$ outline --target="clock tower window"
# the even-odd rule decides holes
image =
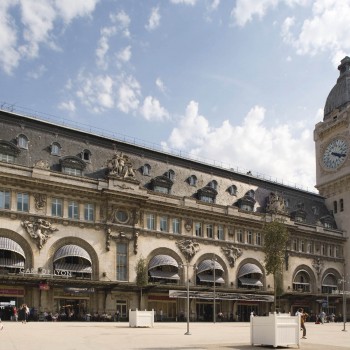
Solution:
[[[338,210],[337,205],[337,201],[334,201],[333,204],[333,210],[334,214],[336,214]]]
[[[340,207],[340,212],[343,212],[344,210],[344,203],[343,199],[340,199],[339,203]]]

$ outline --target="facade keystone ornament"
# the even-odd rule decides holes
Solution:
[[[236,261],[243,253],[241,249],[236,247],[233,245],[228,245],[224,247],[221,247],[222,252],[224,253],[229,263],[230,267],[234,267]]]
[[[106,251],[110,251],[110,247],[111,241],[112,239],[116,241],[133,241],[134,254],[136,255],[138,252],[138,244],[139,232],[129,233],[121,232],[113,234],[111,228],[107,227],[105,231],[106,233]]]
[[[30,221],[28,220],[22,221],[22,225],[30,236],[36,241],[37,241],[37,245],[40,250],[53,232],[58,231],[58,229],[52,226],[50,222],[46,220],[42,219],[37,219],[36,221],[34,220]]]
[[[184,254],[187,260],[189,262],[200,249],[199,243],[195,242],[191,239],[184,239],[184,240],[177,242],[176,243],[181,252]]]

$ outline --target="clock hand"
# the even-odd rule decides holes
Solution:
[[[331,152],[331,155],[333,155],[339,158],[344,157],[347,155],[343,153]]]

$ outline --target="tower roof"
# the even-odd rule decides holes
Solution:
[[[328,119],[333,111],[336,109],[341,110],[346,108],[350,103],[350,57],[346,56],[341,60],[341,64],[338,67],[340,74],[337,80],[337,82],[328,95],[324,109],[324,121]]]

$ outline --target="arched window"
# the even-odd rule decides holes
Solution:
[[[170,170],[166,172],[166,177],[172,181],[174,181],[175,176],[175,172],[171,169]]]
[[[328,273],[324,278],[322,282],[322,293],[331,294],[332,294],[332,292],[337,290],[338,288],[337,283],[337,279],[334,274],[330,273]]]
[[[18,147],[22,149],[28,149],[28,139],[25,135],[21,134],[19,135],[18,136],[17,140],[18,144]]]
[[[81,155],[82,155],[82,160],[87,161],[85,162],[90,162],[91,160],[91,152],[87,149],[83,150],[83,151]]]
[[[195,175],[191,175],[188,179],[189,184],[192,186],[196,186],[197,184],[197,177]]]
[[[54,141],[51,145],[51,154],[54,155],[59,156],[61,153],[61,147],[59,143],[55,142]]]
[[[210,187],[215,190],[217,190],[217,188],[218,184],[216,180],[212,180],[209,184],[209,188]]]
[[[293,282],[293,291],[302,292],[310,292],[310,277],[308,273],[304,270],[300,270],[295,276]]]
[[[150,176],[151,172],[151,166],[148,164],[144,164],[146,165],[142,166],[142,175],[149,176]]]
[[[235,185],[231,185],[228,189],[228,192],[231,194],[229,195],[236,196],[237,194],[237,187]]]

